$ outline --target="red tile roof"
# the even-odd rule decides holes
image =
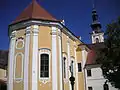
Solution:
[[[90,50],[88,53],[86,64],[86,65],[95,64],[96,60],[96,54],[94,50]]]
[[[16,20],[11,23],[13,24],[18,23],[18,22],[30,19],[36,19],[47,20],[58,21],[56,19],[43,8],[38,4],[36,0],[33,0],[31,4],[15,19]]]
[[[87,58],[86,65],[96,64],[97,62],[96,61],[97,57],[96,50],[100,49],[105,47],[104,43],[97,43],[95,44],[87,44],[90,49],[91,49],[88,53]]]

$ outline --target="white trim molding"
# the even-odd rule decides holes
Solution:
[[[40,48],[39,51],[39,81],[43,83],[43,84],[47,84],[45,83],[50,82],[50,81],[51,75],[50,77],[51,73],[51,68],[50,70],[51,66],[50,68],[51,64],[51,50],[47,48]],[[49,55],[49,77],[48,78],[40,77],[40,72],[41,74],[40,70],[41,72],[41,56],[40,58],[41,54],[45,54]]]
[[[13,90],[13,79],[14,75],[13,77],[14,66],[13,68],[14,64],[14,58],[15,48],[15,44],[16,36],[15,38],[16,32],[17,31],[13,31],[11,34],[10,38],[10,42],[9,53],[9,60],[7,61],[9,61],[8,65],[9,63],[8,67],[9,65],[8,72],[8,86],[7,90]]]
[[[29,47],[30,43],[30,35],[31,27],[27,27],[26,30],[26,37],[25,41],[26,39],[25,44],[25,54],[24,59],[25,57],[24,62],[24,90],[28,90],[28,77],[29,73],[28,75],[29,67],[28,69],[29,65],[29,49],[30,45]]]
[[[57,79],[57,72],[56,74],[57,70],[57,43],[56,39],[57,33],[57,28],[56,27],[52,27],[52,90],[58,90],[58,79],[57,81],[58,77]]]
[[[39,26],[38,25],[34,25],[33,28],[32,32],[33,34],[33,46],[32,59],[32,90],[38,90],[38,40]]]
[[[14,78],[15,82],[19,82],[18,83],[22,81],[23,79],[23,62],[24,56],[22,52],[18,52],[17,54],[16,52],[14,63]],[[21,77],[20,78],[16,78],[16,68],[17,56],[20,55],[22,59],[21,62],[22,60],[22,64],[21,71],[22,69],[21,73]]]

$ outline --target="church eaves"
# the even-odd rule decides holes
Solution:
[[[33,0],[31,4],[26,8],[24,10],[12,23],[13,24],[18,23],[22,21],[33,19],[37,19],[40,20],[38,19],[42,20],[46,20],[55,21],[59,21],[57,20],[43,8],[38,4],[36,0]]]

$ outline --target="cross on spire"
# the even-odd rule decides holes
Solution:
[[[93,9],[95,9],[95,0],[92,0]]]
[[[100,22],[98,21],[98,17],[95,7],[95,0],[92,0],[92,5],[93,5],[92,9],[93,7],[92,14],[92,19],[93,21],[91,25],[92,29],[97,32],[100,32],[101,26]],[[98,28],[99,28],[99,29],[98,30]]]

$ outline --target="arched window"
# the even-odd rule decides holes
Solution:
[[[40,59],[41,60],[40,63],[41,63],[40,66],[40,77],[47,78],[49,77],[49,55],[47,54],[41,54]]]
[[[99,43],[99,39],[97,37],[96,39],[96,43]]]
[[[74,75],[74,61],[72,59],[70,67],[70,71],[72,76]]]
[[[70,69],[71,75],[75,76],[76,73],[74,72],[76,71],[75,64],[75,60],[73,56],[71,56]]]
[[[78,63],[78,72],[81,72],[82,70],[81,63]]]

